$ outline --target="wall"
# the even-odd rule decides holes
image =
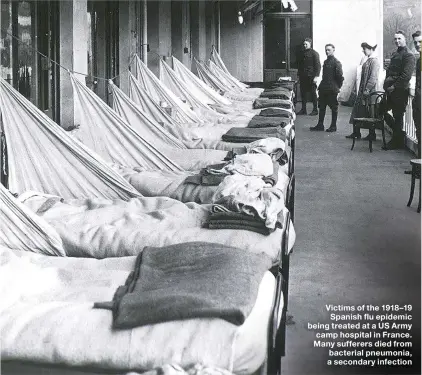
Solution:
[[[136,2],[120,1],[119,4],[119,68],[120,72],[124,72],[119,78],[114,81],[127,95],[129,91],[129,76],[126,71],[133,55],[133,53],[140,53],[138,47],[140,38],[139,36],[140,32],[139,27],[139,9]]]
[[[226,66],[230,73],[241,81],[250,82],[263,82],[263,39],[262,16],[258,16],[254,21],[250,17],[250,12],[245,17],[245,21],[243,25],[238,24],[237,14],[239,2],[233,1],[220,1],[220,35],[221,41],[220,54]]]
[[[79,0],[77,1],[59,1],[60,33],[60,63],[64,66],[75,71],[86,74],[88,69],[87,64],[87,18],[86,14],[87,10],[87,0]],[[78,123],[78,115],[74,105],[73,95],[73,91],[69,75],[65,70],[61,69],[60,72],[60,123],[62,127],[67,128]],[[81,75],[75,75],[75,77],[85,83],[85,77]]]
[[[172,55],[174,56],[185,65],[190,68],[191,62],[190,57],[191,53],[190,48],[191,47],[190,36],[189,5],[187,1],[181,1],[177,0],[175,1],[171,1],[171,10],[172,14],[171,27],[172,49]],[[185,52],[185,48],[188,48],[187,52]]]
[[[378,45],[377,54],[382,62],[383,50],[383,4],[382,0],[313,0],[313,27],[314,49],[321,55],[321,64],[325,58],[324,46],[328,43],[334,44],[336,48],[336,56],[342,64],[345,78],[345,82],[339,96],[339,100],[344,101],[348,100],[356,75],[356,68],[359,64],[363,56],[360,44],[368,39],[376,41]]]

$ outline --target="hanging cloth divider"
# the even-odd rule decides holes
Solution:
[[[245,89],[249,87],[249,86],[243,83],[230,74],[221,57],[214,46],[213,45],[211,54],[210,59],[212,61],[221,69],[235,81],[237,86],[242,89]]]
[[[140,167],[150,170],[164,169],[165,170],[183,170],[179,166],[161,152],[136,131],[134,127],[130,125],[94,93],[73,76],[71,76],[76,103],[80,110],[80,127],[76,130],[75,135],[82,142],[98,153],[110,163],[114,163],[131,168]],[[185,147],[177,140],[173,142],[175,147]],[[113,83],[109,81],[110,89],[116,88]]]
[[[100,156],[76,140],[35,106],[4,80],[0,78],[0,107],[2,122],[8,148],[8,186],[10,191],[20,194],[29,190],[42,192],[56,195],[66,199],[96,197],[127,200],[140,195],[128,182],[109,167]]]
[[[164,102],[175,110],[175,119],[180,123],[201,123],[203,122],[195,112],[190,109],[188,105],[181,100],[168,89],[150,70],[140,59],[136,54],[135,61],[137,68],[138,76],[137,78],[141,85],[148,93],[152,97],[155,102],[159,104]]]
[[[194,74],[183,64],[179,60],[173,56],[172,58],[173,64],[173,69],[178,78],[191,88],[193,94],[198,98],[202,98],[202,101],[206,104],[216,104],[225,105],[229,106],[232,105],[231,101],[225,98],[206,84]]]
[[[0,245],[14,250],[29,251],[55,256],[65,256],[62,241],[59,235],[44,219],[33,212],[11,195],[12,194],[0,183],[0,211],[2,220],[0,238]]]
[[[202,102],[196,97],[191,93],[190,89],[184,82],[180,80],[172,69],[168,65],[168,64],[161,60],[160,63],[160,79],[163,84],[171,90],[174,94],[180,98],[184,99],[190,106],[195,111],[199,111],[202,117],[204,115],[212,119],[220,117],[220,114],[213,110],[206,104]]]

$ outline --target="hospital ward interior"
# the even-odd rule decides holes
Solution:
[[[0,231],[0,289],[1,373],[5,375],[225,375],[420,374],[420,162],[411,109],[405,111],[406,148],[382,151],[381,128],[376,129],[377,140],[352,139],[344,137],[356,128],[349,123],[352,107],[346,104],[356,92],[356,72],[366,34],[382,42],[382,27],[373,22],[364,30],[362,14],[373,16],[382,6],[382,0],[356,0],[363,8],[350,11],[349,1],[315,0],[142,0],[120,1],[68,0],[1,0],[0,134],[1,138]],[[411,362],[401,367],[327,366],[328,350],[317,346],[313,325],[332,322],[327,306],[355,306],[363,304],[412,306]],[[298,50],[304,41],[312,42],[326,70],[324,48],[331,42],[343,67],[344,80],[339,95],[337,128],[321,132],[309,131],[319,118],[306,113],[305,88],[299,78]],[[327,108],[325,126],[333,117]],[[391,129],[386,126],[385,138],[391,139]],[[359,26],[360,32],[347,30]]]

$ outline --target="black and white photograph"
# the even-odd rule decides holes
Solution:
[[[421,0],[0,0],[0,374],[11,375],[421,375],[421,28]]]

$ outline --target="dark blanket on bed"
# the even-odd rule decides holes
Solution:
[[[256,98],[253,104],[253,108],[256,109],[272,107],[277,107],[281,108],[290,109],[292,108],[292,104],[290,100],[277,99],[263,98]]]
[[[284,127],[290,123],[289,119],[285,118],[275,117],[268,117],[257,115],[250,120],[250,121],[247,126],[247,128],[259,128],[272,127],[279,126]]]
[[[267,108],[260,111],[259,116],[268,117],[279,117],[286,118],[290,119],[292,116],[291,112],[278,108]]]
[[[200,242],[191,242],[163,247],[147,247],[138,255],[134,269],[130,274],[124,286],[119,287],[114,296],[112,305],[113,317],[113,328],[131,328],[170,321],[199,318],[220,318],[237,325],[242,325],[250,313],[256,300],[259,286],[264,274],[271,266],[271,259],[263,254],[258,255],[239,249],[219,244]],[[93,306],[100,309],[108,306],[106,304],[98,303]]]
[[[275,228],[269,228],[265,226],[264,220],[259,217],[249,215],[242,213],[238,213],[231,211],[226,212],[213,212],[207,221],[203,226],[210,229],[227,229],[246,230],[258,233],[264,235],[269,235],[275,231]],[[282,228],[284,217],[282,210],[278,216],[278,220],[276,228]]]
[[[292,96],[291,92],[288,90],[276,90],[278,91],[274,91],[264,92],[260,94],[261,99],[262,98],[269,98],[276,99],[291,100]]]
[[[293,90],[294,89],[295,81],[276,81],[278,82],[274,82],[271,86],[272,88],[283,87],[287,88],[291,90]]]
[[[255,141],[261,139],[272,137],[276,137],[285,140],[286,138],[286,131],[281,127],[255,128],[249,128],[233,127],[222,136],[222,140],[227,142],[240,143],[247,143]]]

